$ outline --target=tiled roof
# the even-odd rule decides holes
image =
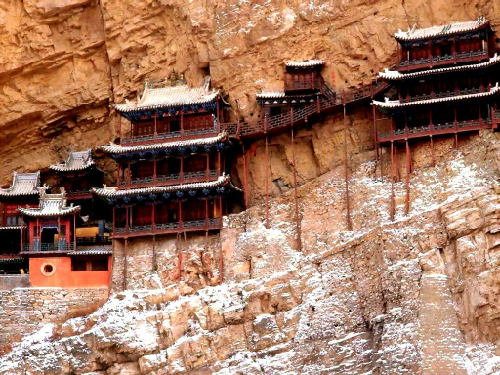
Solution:
[[[499,82],[497,82],[495,86],[490,89],[489,91],[471,94],[446,97],[433,99],[423,100],[411,102],[401,102],[397,100],[391,101],[386,98],[386,101],[382,102],[378,101],[371,102],[378,107],[387,108],[394,108],[411,106],[431,104],[464,100],[470,99],[490,96],[500,92]]]
[[[98,246],[90,248],[81,248],[78,250],[70,252],[68,252],[68,255],[78,256],[79,255],[108,255],[112,254],[112,248],[109,244],[105,246]]]
[[[54,217],[67,215],[75,213],[80,211],[80,206],[66,206],[66,198],[65,193],[63,188],[61,194],[46,194],[44,188],[40,188],[40,194],[39,207],[35,208],[25,208],[19,207],[18,209],[23,215],[31,217]]]
[[[0,196],[17,196],[38,195],[39,193],[38,189],[40,186],[40,171],[33,173],[20,173],[14,172],[13,177],[13,181],[12,185],[8,188],[0,188]]]
[[[113,144],[108,145],[99,147],[105,152],[115,154],[121,154],[131,152],[135,152],[153,150],[173,148],[182,147],[199,146],[216,144],[222,142],[226,140],[228,135],[224,132],[215,137],[195,139],[193,140],[170,142],[160,143],[148,145],[130,146],[124,146]]]
[[[12,263],[23,262],[24,260],[24,258],[20,257],[17,257],[13,258],[0,258],[0,263]]]
[[[0,231],[7,230],[20,230],[21,228],[21,226],[6,226],[4,227],[0,227]],[[23,227],[26,228],[26,226]]]
[[[488,22],[484,17],[480,17],[477,21],[455,22],[449,24],[418,29],[414,27],[413,29],[406,31],[398,30],[395,34],[395,38],[402,41],[411,41],[449,35],[477,30],[488,24]]]
[[[263,98],[261,99],[268,99],[281,98],[285,97],[285,92],[279,91],[281,92],[265,92],[255,94],[257,99]]]
[[[288,67],[307,67],[324,65],[324,61],[315,59],[316,60],[296,61],[289,61],[285,62],[285,66]]]
[[[92,156],[92,149],[86,149],[88,150],[77,152],[70,152],[69,156],[65,162],[61,164],[50,165],[50,169],[63,172],[66,171],[74,171],[83,170],[92,166],[94,163]]]
[[[411,78],[415,78],[423,76],[439,74],[452,72],[459,71],[465,71],[478,69],[485,68],[496,64],[500,61],[500,57],[496,54],[491,59],[490,57],[489,61],[473,64],[455,66],[444,68],[432,69],[426,70],[410,73],[401,73],[398,71],[385,69],[385,71],[379,73],[379,77],[384,79],[391,80],[402,80]]]
[[[129,189],[119,190],[115,187],[93,188],[93,190],[98,196],[105,197],[121,197],[142,194],[152,194],[168,192],[210,188],[222,186],[230,184],[230,176],[225,174],[218,178],[218,180],[210,182],[195,183],[158,187],[153,187]]]
[[[129,103],[127,100],[125,104],[117,104],[116,109],[120,112],[129,112],[139,110],[145,110],[149,109],[173,107],[177,106],[208,103],[215,101],[219,96],[219,90],[207,90],[203,87],[190,88],[186,85],[161,88],[149,88],[147,84],[141,98],[140,98],[137,103]]]

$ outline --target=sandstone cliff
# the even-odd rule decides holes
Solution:
[[[15,347],[12,353],[0,359],[0,374],[86,374],[205,374],[494,374],[500,372],[497,344],[500,337],[498,292],[499,202],[500,136],[489,131],[460,141],[460,151],[453,151],[449,141],[436,142],[437,168],[431,168],[426,144],[414,148],[410,216],[404,217],[404,185],[396,184],[397,221],[389,222],[389,181],[380,179],[380,166],[373,163],[370,108],[357,108],[348,113],[353,231],[345,231],[345,205],[342,161],[342,116],[336,113],[300,131],[297,140],[300,207],[303,249],[297,252],[288,134],[271,139],[272,216],[270,230],[263,227],[264,210],[261,201],[264,182],[262,143],[256,142],[249,147],[252,209],[229,219],[240,224],[226,230],[223,250],[230,260],[224,270],[225,285],[218,286],[206,279],[203,264],[194,260],[184,280],[174,285],[169,258],[154,272],[146,252],[136,254],[144,272],[131,281],[134,290],[116,294],[102,309],[87,317],[70,320],[60,327],[49,326]],[[366,82],[395,59],[394,30],[417,24],[421,26],[485,16],[500,26],[500,3],[492,1],[370,1],[332,2],[288,0],[284,1],[65,0],[61,1],[9,0],[0,4],[0,143],[0,182],[9,182],[12,170],[33,170],[61,160],[69,149],[92,147],[114,140],[118,133],[116,117],[109,105],[137,95],[145,78],[159,79],[174,69],[184,72],[189,83],[196,84],[209,72],[214,86],[223,89],[232,108],[229,118],[258,118],[255,92],[281,88],[282,61],[319,57],[327,62],[323,74],[330,86],[337,89]],[[234,180],[242,174],[242,158],[235,163]]]
[[[412,179],[412,207],[409,217],[404,217],[404,185],[396,184],[397,216],[393,223],[388,218],[390,182],[376,177],[375,162],[364,162],[353,172],[351,190],[355,208],[353,212],[354,231],[344,231],[345,204],[341,171],[335,170],[299,189],[304,247],[297,252],[292,194],[285,194],[272,201],[271,229],[264,229],[262,206],[257,206],[231,219],[241,225],[232,232],[231,260],[226,266],[224,285],[196,287],[194,280],[203,276],[194,270],[180,282],[172,283],[150,268],[141,276],[141,280],[156,280],[155,289],[142,289],[149,286],[136,281],[136,289],[114,295],[104,307],[88,317],[73,319],[56,328],[51,325],[19,344],[0,363],[0,374],[62,374],[283,374],[497,374],[500,370],[500,357],[495,355],[500,332],[497,324],[499,309],[497,279],[500,243],[499,219],[500,215],[499,186],[500,136],[487,131],[462,146],[460,151],[452,151],[434,168],[420,168]]]

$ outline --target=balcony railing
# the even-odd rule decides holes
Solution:
[[[156,133],[138,136],[129,137],[121,139],[121,144],[126,145],[146,143],[157,142],[167,142],[172,139],[183,138],[195,136],[199,136],[217,134],[219,131],[218,121],[214,118],[214,126],[206,128],[198,129],[186,129],[179,131],[175,131],[163,133]]]
[[[206,230],[213,229],[219,229],[222,222],[220,218],[211,218],[207,220],[203,219],[187,221],[182,221],[169,223],[151,224],[139,226],[130,226],[127,233],[127,228],[115,228],[115,237],[121,237],[142,235],[155,234],[164,234],[181,232],[186,231]]]
[[[451,97],[465,95],[475,94],[485,92],[485,88],[483,87],[477,88],[473,87],[471,88],[465,88],[457,90],[439,92],[424,94],[408,96],[403,98],[403,102],[413,102],[417,101],[428,100],[438,98]]]
[[[122,187],[132,186],[133,187],[138,187],[154,185],[155,183],[159,183],[159,185],[166,185],[177,184],[187,182],[198,182],[202,181],[207,178],[213,178],[218,176],[218,172],[215,170],[201,170],[203,171],[198,171],[179,173],[164,175],[156,175],[156,181],[154,176],[150,176],[130,179],[130,183],[127,181],[120,181],[119,186]]]
[[[492,121],[489,117],[485,119],[468,120],[428,125],[409,127],[406,129],[397,129],[392,132],[384,133],[379,133],[378,138],[380,142],[402,140],[408,138],[417,138],[431,135],[450,134],[456,132],[471,131],[489,127],[492,125]]]
[[[294,76],[285,75],[284,85],[285,91],[294,91],[307,90],[320,89],[321,85],[321,77],[317,77],[313,78],[309,76],[300,76],[296,80]]]
[[[69,197],[80,196],[89,195],[91,194],[91,190],[89,189],[81,189],[83,190],[70,191],[66,191],[66,196]]]
[[[39,243],[35,242],[32,244],[23,244],[23,252],[55,252],[74,251],[74,243],[72,242],[69,243],[65,241],[60,241],[56,243]]]
[[[473,61],[477,60],[481,60],[487,56],[487,50],[480,50],[482,51],[462,52],[448,55],[434,56],[430,58],[424,58],[416,60],[411,60],[401,61],[398,65],[399,70],[407,70],[411,69],[424,67],[429,66],[444,65],[454,61],[466,61],[470,60]]]
[[[107,244],[111,243],[111,237],[107,236],[91,236],[89,237],[77,237],[76,242],[77,240],[77,246],[87,246],[94,245]]]

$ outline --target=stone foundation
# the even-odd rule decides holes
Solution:
[[[21,339],[24,335],[32,333],[41,328],[44,324],[56,322],[63,320],[68,317],[78,315],[78,311],[88,311],[93,307],[105,301],[108,297],[108,288],[78,288],[72,289],[50,288],[17,288],[10,290],[0,290],[0,347],[10,344]]]

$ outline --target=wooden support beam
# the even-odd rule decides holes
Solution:
[[[347,230],[350,231],[352,230],[352,227],[350,211],[349,185],[348,157],[347,146],[347,127],[346,114],[345,91],[343,99],[344,103],[343,107],[344,111],[344,149],[345,183],[345,192],[346,208],[346,212]]]
[[[222,241],[220,231],[219,234],[219,247],[220,245],[219,252],[219,285],[223,283],[224,265],[224,257],[222,245]]]
[[[113,204],[112,213],[112,220],[113,218],[112,228],[113,238],[116,234],[116,212],[115,207]]]
[[[77,243],[76,236],[76,213],[74,213],[73,216],[73,231],[74,249],[72,250],[76,251],[76,241]],[[68,229],[68,236],[69,234],[69,227]]]
[[[157,236],[153,235],[152,250],[153,254],[152,260],[152,264],[153,272],[156,272],[158,268],[157,265],[156,247],[156,237]]]
[[[409,214],[410,202],[410,188],[409,183],[411,170],[410,163],[411,165],[410,156],[410,149],[409,144],[407,139],[406,141],[406,195],[405,210],[405,214],[407,215]]]
[[[266,198],[265,202],[266,218],[266,223],[265,225],[268,230],[270,227],[269,200],[269,181],[270,177],[269,168],[270,168],[269,161],[269,151],[268,142],[269,144],[268,135],[266,131],[265,138],[265,165],[266,173],[265,190]]]
[[[375,160],[379,160],[379,154],[378,143],[378,139],[376,117],[376,110],[375,105],[372,104],[373,125],[373,127],[374,145],[375,151]]]
[[[401,177],[399,167],[399,165],[397,153],[397,144],[394,145],[394,150],[395,168],[395,173],[396,179],[398,183],[401,182]]]
[[[180,233],[177,233],[176,240],[176,247],[178,259],[178,280],[179,282],[182,278],[182,256],[180,246]]]
[[[394,143],[395,142],[391,141],[391,192],[390,217],[391,221],[394,221],[395,211],[395,204],[394,185],[394,177],[395,179],[394,170]]]
[[[24,226],[24,218],[22,214],[21,215],[21,231],[20,229],[21,235],[20,248],[20,252],[24,251],[23,250],[23,242]]]
[[[128,239],[125,239],[124,246],[124,259],[123,284],[123,290],[125,291],[127,288],[127,266],[128,260],[127,262],[128,244]]]
[[[119,132],[120,144],[122,140],[122,127],[121,120],[121,116],[118,112],[118,122]]]
[[[244,187],[244,199],[245,209],[248,209],[248,173],[247,169],[246,152],[243,141],[239,139],[240,144],[241,144],[243,156],[243,169],[244,175],[243,173]]]
[[[435,167],[436,163],[435,162],[434,147],[434,143],[432,135],[430,137],[431,153],[432,166]]]
[[[297,245],[297,251],[301,251],[302,248],[301,243],[301,229],[300,222],[299,207],[297,189],[297,182],[296,161],[295,148],[294,127],[293,123],[292,121],[291,128],[292,154],[293,177],[294,183],[294,189],[295,211],[296,227],[296,231],[297,239],[296,237]],[[292,118],[293,116],[293,107],[291,110]]]

